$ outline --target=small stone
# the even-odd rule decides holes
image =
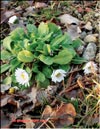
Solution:
[[[95,61],[98,63],[100,63],[100,53],[97,53]]]
[[[93,42],[95,43],[97,40],[96,36],[93,34],[89,34],[91,35],[87,35],[84,39],[84,40],[86,43]]]
[[[87,35],[85,31],[83,31],[80,36],[81,39],[84,39],[86,36]]]
[[[83,27],[88,30],[92,30],[94,28],[91,26],[91,22],[87,22],[87,24]]]
[[[25,10],[29,12],[32,12],[33,11],[35,7],[33,6],[31,6],[25,9]]]
[[[82,45],[78,47],[77,52],[80,54],[82,54],[84,49],[84,46]]]
[[[95,57],[96,52],[97,48],[96,44],[94,43],[89,43],[86,48],[83,54],[83,58],[84,58],[89,61],[94,59]]]

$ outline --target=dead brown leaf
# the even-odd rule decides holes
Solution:
[[[63,104],[59,107],[57,108],[53,108],[48,105],[47,105],[42,114],[42,117],[47,117],[45,118],[50,117],[50,120],[55,123],[55,125],[61,126],[60,125],[62,126],[67,125],[67,126],[74,123],[74,119],[76,115],[76,112],[74,106],[70,103],[66,104]]]

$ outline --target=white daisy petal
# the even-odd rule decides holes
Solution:
[[[59,70],[54,70],[51,76],[52,80],[52,81],[56,83],[57,82],[62,82],[60,81],[64,80],[65,75],[66,77],[66,72],[64,70],[60,69],[57,69]]]
[[[8,22],[12,24],[18,19],[17,16],[14,16],[10,17]]]
[[[16,81],[20,84],[22,85],[29,86],[29,78],[28,74],[25,70],[18,68],[17,68],[15,72]]]
[[[97,71],[97,65],[92,61],[91,61],[87,63],[86,64],[83,69],[84,70],[84,74],[89,74]]]

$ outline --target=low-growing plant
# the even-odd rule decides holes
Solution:
[[[80,57],[79,56],[76,52],[75,50],[80,44],[81,46],[81,40],[77,39],[73,41],[72,40],[68,34],[66,33],[63,34],[59,26],[58,26],[53,23],[48,22],[48,23],[41,22],[39,26],[37,28],[36,26],[32,24],[28,24],[25,29],[23,28],[17,28],[10,33],[3,41],[3,49],[1,52],[1,60],[3,61],[3,65],[1,67],[1,74],[8,72],[9,76],[5,78],[3,82],[1,83],[12,84],[12,86],[17,86],[21,89],[24,89],[28,87],[26,86],[18,83],[17,78],[16,80],[15,73],[16,69],[22,69],[28,73],[29,78],[26,79],[30,81],[29,82],[30,87],[34,83],[41,87],[46,87],[50,84],[51,80],[51,75],[53,71],[53,70],[60,69],[67,71],[70,69],[70,65],[71,63],[76,64],[80,64],[84,62],[85,60]]]

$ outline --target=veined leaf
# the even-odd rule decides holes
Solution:
[[[3,41],[3,44],[4,48],[5,48],[10,51],[11,51],[11,44],[12,40],[10,36],[6,37]]]
[[[66,36],[64,35],[59,35],[51,41],[52,48],[57,46],[61,43],[66,39]]]
[[[9,76],[5,78],[3,82],[3,83],[7,85],[11,84],[12,80],[11,76]]]
[[[87,62],[84,58],[80,57],[77,55],[73,58],[75,59],[72,59],[72,63],[75,64],[81,64],[85,62]]]
[[[12,56],[13,55],[9,52],[5,50],[2,50],[1,53],[1,60],[5,60],[8,59],[9,60]]]
[[[62,32],[60,28],[60,27],[53,23],[48,23],[49,31],[49,32],[53,32],[55,35],[59,35],[63,33]]]
[[[38,72],[36,76],[36,81],[43,82],[45,81],[45,76],[42,72]]]
[[[15,58],[10,61],[11,69],[13,72],[19,65],[20,67],[21,62],[17,60],[19,59]]]
[[[49,56],[40,55],[39,57],[40,61],[41,61],[45,64],[49,65],[53,64],[53,58]]]
[[[1,66],[1,71],[0,72],[1,74],[6,71],[10,68],[10,65],[8,64],[4,64],[2,65]]]
[[[23,28],[17,27],[19,28],[17,28],[10,33],[10,35],[11,39],[15,40],[24,39],[24,37],[25,33]]]
[[[75,49],[79,47],[81,44],[82,46],[82,43],[80,39],[78,38],[74,40],[73,41],[72,46],[74,47],[72,48],[76,48]]]
[[[47,35],[49,32],[48,24],[43,22],[41,22],[38,28],[39,35],[42,37],[43,36]]]
[[[44,73],[47,78],[51,78],[52,70],[48,67],[44,67],[42,72]]]
[[[62,65],[67,64],[72,60],[73,56],[71,52],[67,49],[65,49],[61,51],[57,54],[59,55],[57,55],[52,59],[54,59],[54,63],[61,64]]]
[[[24,62],[32,62],[34,58],[34,56],[31,52],[26,50],[23,50],[19,52],[17,57],[19,61]]]
[[[35,25],[31,24],[29,24],[26,26],[29,33],[33,33],[36,34],[37,33],[37,29]]]

